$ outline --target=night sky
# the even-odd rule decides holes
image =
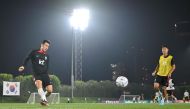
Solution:
[[[20,74],[17,70],[22,63],[23,60],[30,50],[39,48],[40,44],[43,39],[48,39],[52,41],[51,46],[48,52],[50,56],[50,71],[61,79],[62,83],[68,84],[70,82],[71,62],[71,52],[72,30],[69,21],[69,13],[73,8],[84,7],[89,8],[90,12],[90,18],[89,27],[84,31],[83,42],[83,80],[87,81],[91,79],[96,80],[112,80],[112,72],[110,64],[122,64],[126,70],[126,75],[130,82],[142,83],[141,77],[147,77],[146,83],[152,84],[153,78],[151,75],[156,65],[161,54],[161,44],[167,44],[170,48],[170,53],[174,56],[177,69],[174,73],[173,77],[177,84],[190,83],[189,74],[190,76],[190,34],[181,35],[176,33],[184,32],[188,33],[190,29],[190,5],[189,0],[127,0],[1,0],[0,3],[0,73],[10,73],[16,75]],[[30,74],[31,70],[30,63],[24,73]],[[143,67],[147,69],[146,71],[142,71]],[[177,24],[177,29],[175,28],[174,24]]]

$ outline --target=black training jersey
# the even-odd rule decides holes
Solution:
[[[31,60],[33,71],[35,76],[36,75],[42,74],[46,74],[48,73],[47,70],[48,72],[49,57],[47,54],[39,50],[33,50],[33,51],[29,53],[29,54],[25,59],[23,65],[24,66],[26,66],[28,61]]]

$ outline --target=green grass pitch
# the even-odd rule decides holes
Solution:
[[[48,106],[42,106],[39,104],[33,104],[17,103],[0,103],[0,109],[190,109],[190,104],[167,104],[163,105],[153,104],[109,104],[93,103],[66,103],[56,104],[52,104]]]

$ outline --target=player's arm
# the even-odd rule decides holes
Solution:
[[[25,69],[25,67],[30,59],[31,59],[33,52],[33,51],[29,53],[29,56],[28,54],[26,58],[25,58],[23,63],[22,66],[19,67],[18,71],[21,72]]]
[[[174,62],[174,59],[172,57],[171,63],[172,67],[169,73],[168,77],[171,77],[171,75],[174,71],[176,68],[176,66]]]

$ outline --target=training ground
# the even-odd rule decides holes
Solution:
[[[95,103],[67,103],[55,104],[51,104],[48,106],[42,106],[39,104],[35,104],[17,103],[0,103],[0,109],[190,109],[190,103],[184,103],[168,104],[162,105],[150,103],[146,104],[140,104],[136,103],[132,104],[113,104]]]

